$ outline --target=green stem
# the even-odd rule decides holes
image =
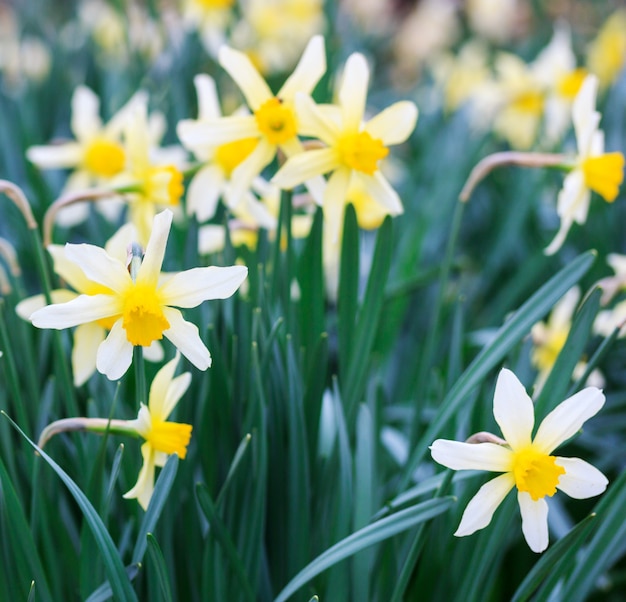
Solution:
[[[133,361],[135,368],[136,392],[136,397],[138,404],[138,407],[140,403],[148,404],[146,389],[146,382],[143,352],[143,347],[137,344],[133,349],[133,354],[134,356]]]

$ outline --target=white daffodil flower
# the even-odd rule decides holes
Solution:
[[[294,71],[275,96],[252,63],[248,56],[227,46],[222,46],[219,53],[219,62],[239,86],[252,112],[248,115],[236,115],[194,122],[189,119],[180,123],[177,131],[181,140],[189,148],[199,148],[211,144],[218,146],[236,143],[253,145],[251,141],[257,141],[245,158],[232,169],[228,205],[232,207],[236,206],[250,186],[252,181],[274,158],[279,149],[288,157],[301,153],[304,149],[297,136],[300,130],[293,103],[296,93],[310,94],[326,70],[326,63],[323,38],[315,35],[310,41]],[[306,183],[311,193],[320,203],[324,182],[320,178]]]
[[[504,436],[501,444],[494,442],[468,443],[438,439],[430,447],[433,460],[453,470],[484,470],[503,473],[481,487],[465,509],[455,536],[467,536],[489,525],[496,509],[512,489],[516,488],[522,519],[522,530],[529,547],[535,552],[541,552],[547,548],[549,539],[547,522],[548,506],[545,498],[553,496],[558,488],[574,499],[584,499],[598,495],[604,491],[608,483],[606,477],[597,469],[581,459],[553,456],[553,451],[579,431],[584,423],[601,409],[605,401],[602,391],[594,387],[588,387],[562,402],[543,419],[533,439],[532,434],[535,419],[533,403],[516,376],[509,370],[503,369],[498,376],[494,397],[494,416]]]
[[[595,109],[595,102],[598,83],[598,78],[590,74],[585,80],[573,104],[572,114],[578,149],[578,154],[572,167],[565,179],[557,200],[557,212],[561,220],[560,230],[544,252],[549,255],[555,253],[561,246],[569,230],[573,223],[584,224],[587,217],[592,189],[608,202],[613,202],[617,196],[623,179],[624,157],[621,152],[604,153],[604,134],[598,127],[601,116]]]
[[[399,197],[379,168],[379,162],[389,154],[388,146],[404,142],[414,129],[418,114],[417,106],[409,101],[397,102],[368,121],[364,121],[364,116],[369,76],[369,70],[365,57],[357,52],[348,57],[339,91],[339,106],[319,106],[309,96],[300,94],[296,95],[296,106],[302,134],[317,138],[326,144],[327,148],[310,150],[290,158],[284,166],[277,172],[272,181],[282,188],[289,189],[318,175],[332,172],[325,191],[323,201],[325,219],[330,222],[335,238],[339,235],[347,193],[353,180],[358,180],[361,186],[366,189],[371,197],[393,215],[403,213],[403,207]]]
[[[192,308],[209,299],[223,299],[231,296],[247,276],[247,268],[243,266],[195,268],[163,277],[161,269],[173,214],[168,209],[154,217],[152,232],[143,259],[133,279],[125,263],[112,257],[102,248],[86,244],[66,244],[65,257],[77,266],[91,282],[103,287],[97,294],[82,294],[69,302],[50,305],[33,313],[30,318],[35,327],[61,329],[102,320],[110,320],[111,329],[105,340],[98,346],[96,364],[98,370],[112,380],[119,379],[132,363],[133,345],[149,346],[164,336],[170,340],[193,365],[204,371],[211,365],[211,355],[199,336],[198,328],[184,319],[180,311],[172,307]]]
[[[133,430],[146,440],[141,449],[143,463],[137,482],[123,497],[129,499],[136,498],[144,510],[148,507],[154,489],[155,467],[163,467],[170,454],[177,453],[180,459],[185,459],[193,425],[166,421],[190,385],[192,375],[188,372],[173,378],[180,356],[178,352],[173,360],[163,366],[156,374],[150,388],[148,406],[142,403],[136,420],[128,422],[125,428],[128,432]]]

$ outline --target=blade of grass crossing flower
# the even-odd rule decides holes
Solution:
[[[113,593],[118,599],[131,601],[138,600],[127,575],[118,552],[112,540],[101,519],[87,498],[74,482],[63,470],[60,466],[24,434],[22,430],[5,414],[7,418],[14,427],[43,458],[56,473],[64,483],[74,498],[91,528],[97,543]]]
[[[517,589],[510,602],[525,602],[530,599],[542,584],[555,586],[558,581],[562,578],[562,574],[570,569],[578,551],[584,543],[592,527],[595,514],[591,514],[584,519],[562,538],[548,549],[538,560]],[[533,599],[538,602],[544,598],[540,591]],[[551,594],[552,587],[546,587],[546,593]]]
[[[230,535],[226,527],[217,512],[206,485],[198,483],[196,487],[196,495],[201,508],[211,526],[212,533],[216,538],[229,561],[229,565],[236,575],[238,585],[240,586],[240,592],[246,600],[253,602],[255,599],[254,591],[249,581],[240,556]]]
[[[340,272],[338,289],[337,312],[338,310],[337,324],[339,351],[339,365],[342,384],[347,379],[353,345],[353,335],[358,304],[358,289],[360,265],[359,250],[359,236],[355,210],[352,204],[348,204],[345,211],[340,263]]]
[[[557,404],[559,399],[564,399],[571,382],[571,376],[577,363],[583,354],[589,340],[592,326],[598,312],[600,305],[601,289],[595,289],[585,300],[582,306],[576,313],[568,336],[540,393],[535,403],[535,411],[537,416],[541,416],[551,411]]]
[[[626,521],[624,521],[624,507],[626,507],[626,472],[622,472],[618,480],[610,485],[608,490],[593,510],[597,515],[594,527],[594,535],[585,550],[584,555],[579,557],[576,565],[566,583],[560,591],[561,599],[576,602],[586,600],[595,590],[599,578],[606,571],[624,554],[626,538]]]
[[[461,406],[472,389],[477,386],[486,375],[503,360],[506,355],[529,331],[533,324],[545,316],[562,295],[581,279],[584,274],[589,270],[595,259],[595,252],[590,251],[579,256],[555,275],[531,296],[503,325],[498,331],[493,341],[479,353],[448,393],[440,405],[436,416],[418,442],[406,466],[405,474],[400,484],[400,490],[406,489],[411,480],[413,473],[425,455],[429,446],[437,437],[450,418]]]
[[[23,512],[21,504],[2,460],[0,458],[0,477],[1,491],[0,502],[3,513],[6,517],[6,530],[2,529],[11,541],[11,556],[16,558],[16,566],[19,577],[18,581],[25,585],[30,579],[34,579],[38,587],[38,597],[42,600],[54,600],[52,596],[36,545],[33,539],[27,519]]]
[[[301,587],[323,571],[344,559],[372,545],[387,539],[410,528],[428,520],[446,511],[455,500],[451,496],[427,501],[402,511],[369,525],[345,538],[321,554],[292,579],[276,598],[274,602],[284,602]]]
[[[169,456],[156,481],[153,494],[151,498],[147,509],[142,520],[132,557],[134,563],[140,564],[146,551],[147,542],[146,538],[148,533],[153,532],[159,517],[162,511],[174,481],[178,467],[179,461],[177,454],[173,454]]]
[[[375,426],[373,417],[369,407],[364,404],[360,404],[357,416],[356,433],[356,451],[354,460],[355,472],[354,480],[355,486],[353,527],[354,531],[368,525],[375,508],[374,494],[375,490],[374,476],[376,472],[375,443],[378,430]],[[352,581],[353,599],[370,600],[370,577],[374,559],[373,550],[364,550],[355,556],[352,563]]]
[[[367,380],[365,376],[370,367],[370,357],[379,322],[384,299],[384,292],[391,263],[392,245],[392,227],[391,218],[387,217],[378,231],[377,240],[367,285],[362,304],[358,312],[354,333],[354,342],[348,366],[347,376],[342,387],[342,394],[346,407],[346,413],[350,423],[356,414],[357,405],[363,394]]]
[[[154,569],[156,579],[162,598],[166,602],[173,602],[172,593],[166,566],[162,551],[155,537],[149,532],[146,537],[147,543],[148,557]]]

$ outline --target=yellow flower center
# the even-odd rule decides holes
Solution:
[[[227,9],[233,6],[236,0],[195,0],[195,3],[205,9]]]
[[[556,492],[556,487],[559,482],[560,475],[565,474],[565,469],[556,464],[556,457],[539,451],[535,447],[530,446],[514,452],[512,469],[517,489],[529,493],[532,499],[536,501],[546,496],[553,496]]]
[[[544,101],[543,95],[537,91],[527,91],[517,96],[512,102],[511,107],[513,110],[534,115],[540,115],[543,113]]]
[[[152,420],[150,429],[145,436],[146,441],[150,443],[154,450],[168,454],[177,453],[180,459],[185,459],[187,448],[191,437],[192,425],[186,424],[156,420]]]
[[[588,74],[587,70],[583,68],[578,68],[561,77],[557,84],[557,90],[560,95],[567,99],[572,100],[576,97],[584,81]]]
[[[277,98],[271,98],[262,104],[255,113],[257,124],[259,129],[271,144],[281,144],[286,142],[296,136],[297,130],[296,119],[293,110],[285,105]]]
[[[353,134],[346,134],[340,138],[337,145],[341,160],[347,167],[371,175],[378,169],[378,162],[389,154],[389,149],[383,145],[381,140],[372,138],[370,134],[366,132],[361,132]]]
[[[546,371],[551,369],[564,345],[568,335],[568,329],[561,329],[550,333],[548,339],[540,345],[533,351],[532,360],[535,366],[541,371]]]
[[[215,160],[222,169],[229,179],[233,170],[249,156],[258,144],[258,138],[247,138],[220,145],[215,152]]]
[[[126,332],[128,341],[134,345],[149,346],[153,341],[162,339],[163,331],[169,329],[170,325],[163,312],[163,306],[154,287],[141,283],[131,285],[124,296],[123,303],[123,320],[122,325]]]
[[[387,214],[386,210],[371,197],[365,190],[360,187],[353,187],[348,190],[346,201],[353,204],[356,214],[358,223],[361,228],[368,230],[372,230],[380,227]]]
[[[173,165],[157,167],[150,168],[145,174],[144,177],[143,191],[147,201],[164,205],[169,205],[173,206],[178,205],[184,192],[183,177],[182,173]]]
[[[126,158],[124,148],[119,144],[112,141],[101,138],[96,138],[90,143],[85,152],[84,157],[84,164],[86,169],[94,175],[107,178],[114,176],[123,170]]]
[[[590,189],[598,193],[608,202],[614,201],[618,194],[619,188],[623,180],[623,173],[625,160],[623,154],[619,152],[606,153],[596,157],[591,157],[584,160],[581,167],[584,175],[585,185]]]

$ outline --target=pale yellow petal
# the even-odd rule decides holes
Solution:
[[[99,372],[106,375],[111,380],[118,380],[124,375],[132,363],[133,351],[133,345],[128,341],[126,332],[122,325],[122,320],[120,317],[115,323],[105,340],[99,346],[96,359],[96,367]]]
[[[248,104],[253,111],[257,110],[263,103],[273,97],[273,95],[269,87],[247,56],[243,53],[226,46],[221,46],[219,53],[219,60],[220,64],[229,74],[237,84],[245,97]]]
[[[339,168],[341,164],[338,152],[332,148],[322,148],[303,152],[292,157],[281,167],[271,180],[272,183],[284,189],[290,189],[306,181]]]
[[[152,229],[142,262],[137,275],[137,282],[148,284],[156,287],[158,282],[173,217],[173,213],[166,209],[154,217]]]
[[[399,144],[403,142],[408,138],[415,128],[418,115],[418,110],[415,104],[409,101],[402,101],[394,104],[379,113],[365,124],[363,129],[367,132],[375,139],[380,139],[385,146]]]
[[[74,385],[78,387],[85,383],[93,374],[96,370],[96,358],[99,345],[104,341],[106,334],[105,329],[97,323],[93,322],[79,325],[74,332],[72,353],[71,357]]]
[[[91,89],[81,85],[76,88],[72,97],[72,108],[71,127],[72,131],[78,140],[83,141],[89,140],[97,135],[102,128],[102,123],[99,114],[100,102],[98,96]]]
[[[147,510],[154,489],[155,471],[154,451],[149,443],[142,444],[141,451],[143,459],[143,464],[136,483],[133,488],[122,496],[127,499],[132,499],[136,498],[144,510]]]
[[[359,53],[353,53],[347,60],[339,93],[339,101],[342,111],[342,121],[344,130],[349,131],[358,131],[362,122],[366,103],[369,78],[369,69],[365,57]]]
[[[310,40],[305,49],[299,62],[291,75],[286,81],[280,90],[277,95],[281,100],[292,102],[297,92],[302,92],[310,94],[326,71],[326,61],[323,36],[317,35]]]
[[[42,145],[29,147],[25,153],[29,161],[42,169],[53,169],[72,168],[77,166],[81,163],[83,155],[83,150],[80,144],[73,142],[68,142],[55,145]]]

